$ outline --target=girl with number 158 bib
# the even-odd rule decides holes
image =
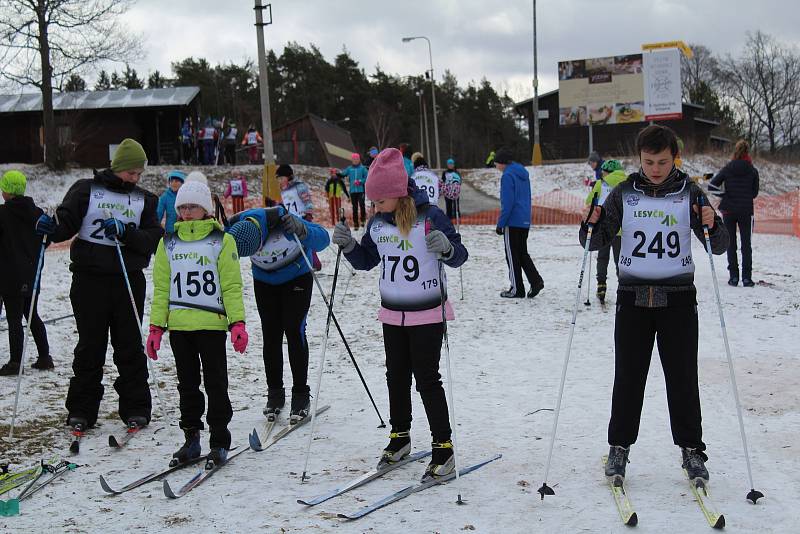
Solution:
[[[412,374],[424,405],[432,436],[432,458],[423,478],[446,476],[454,470],[453,446],[446,398],[439,371],[439,364],[444,330],[441,305],[445,305],[447,320],[455,318],[449,301],[442,302],[441,284],[446,284],[446,278],[440,277],[439,260],[451,268],[458,268],[467,260],[468,253],[448,218],[407,176],[401,154],[397,149],[390,148],[381,152],[371,165],[366,185],[366,195],[375,205],[377,213],[370,219],[360,245],[352,236],[348,227],[340,223],[335,226],[333,241],[341,247],[347,260],[357,269],[368,270],[380,265],[381,273],[379,284],[381,303],[378,319],[383,325],[390,407],[391,435],[379,465],[399,461],[410,453],[411,403]]]

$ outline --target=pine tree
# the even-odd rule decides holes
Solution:
[[[110,90],[112,87],[111,82],[107,73],[105,70],[101,70],[94,88],[95,91]]]
[[[64,86],[64,91],[70,92],[85,91],[87,86],[85,80],[81,76],[76,73],[72,73],[67,80]]]
[[[125,69],[122,76],[122,84],[125,88],[130,89],[144,89],[144,82],[138,76],[136,70],[131,68],[130,66],[126,64]]]

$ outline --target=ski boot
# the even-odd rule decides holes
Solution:
[[[541,291],[544,287],[544,283],[542,279],[533,284],[529,290],[527,294],[527,298],[533,298],[537,296]]]
[[[267,402],[263,410],[263,413],[269,422],[275,421],[278,415],[279,415],[285,404],[285,393],[283,389],[275,391],[269,391]]]
[[[621,486],[625,477],[626,465],[629,461],[628,457],[630,451],[629,447],[614,446],[612,445],[609,450],[608,456],[605,467],[605,476],[614,478],[614,485]]]
[[[295,392],[294,387],[292,393],[290,417],[290,425],[294,425],[296,424],[308,416],[310,409],[310,396],[308,387],[305,387],[303,391]]]
[[[0,376],[14,376],[18,375],[20,366],[18,362],[10,361],[4,365],[0,369]]]
[[[686,472],[689,479],[693,481],[700,479],[707,483],[709,479],[709,473],[704,463],[707,459],[707,457],[703,452],[696,449],[681,447],[682,459],[682,467]]]
[[[78,416],[69,416],[68,419],[67,425],[77,431],[81,432],[88,428],[88,421],[86,418]]]
[[[601,304],[604,304],[607,290],[607,285],[605,281],[602,282],[598,281],[596,291],[596,295]]]
[[[440,443],[432,442],[432,458],[422,478],[422,482],[426,482],[434,478],[438,478],[446,476],[452,473],[455,467],[455,460],[452,441],[448,440]]]
[[[401,460],[409,454],[411,449],[411,444],[409,431],[393,432],[390,433],[390,439],[389,443],[384,449],[380,460],[377,467],[381,469],[389,465],[397,462]]]
[[[47,370],[54,369],[54,364],[51,356],[48,355],[43,357],[41,356],[30,366],[34,369],[41,370]]]
[[[227,461],[228,449],[224,448],[212,448],[206,458],[205,470],[210,470],[222,465]]]
[[[200,457],[201,453],[200,437],[200,433],[199,429],[190,428],[184,429],[185,443],[174,453],[169,465],[171,467],[183,464]]]
[[[134,415],[127,418],[127,425],[129,429],[134,428],[143,428],[147,426],[149,422],[147,417],[139,415]]]

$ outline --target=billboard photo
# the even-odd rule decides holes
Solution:
[[[585,126],[589,124],[612,124],[645,121],[644,103],[643,54],[624,55],[573,60],[559,62],[559,126]]]

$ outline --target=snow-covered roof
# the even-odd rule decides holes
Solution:
[[[195,86],[169,88],[71,92],[53,93],[53,102],[54,110],[76,110],[133,108],[175,106],[186,106],[199,94],[200,88]],[[41,93],[25,93],[14,95],[0,95],[0,113],[27,112],[40,111],[42,107],[42,98]]]

